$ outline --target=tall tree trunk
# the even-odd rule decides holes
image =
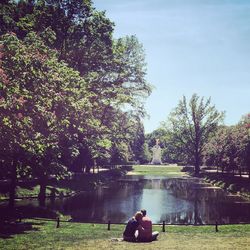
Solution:
[[[85,173],[90,173],[91,167],[91,165],[87,164],[85,168]]]
[[[16,188],[17,182],[17,161],[15,160],[13,160],[11,164],[12,164],[11,169],[11,180],[9,194],[9,207],[12,208],[14,207],[15,203]]]
[[[40,191],[38,197],[39,201],[39,205],[44,207],[45,205],[46,196],[46,192],[47,180],[45,176],[41,177],[39,184],[40,184]]]
[[[195,175],[198,176],[200,171],[200,157],[198,152],[196,150],[195,155]]]

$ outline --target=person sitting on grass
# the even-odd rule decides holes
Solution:
[[[145,214],[147,213],[145,209],[142,209],[141,212],[143,215],[142,220],[140,222],[141,227],[138,229],[139,231],[138,241],[145,242],[150,242],[156,240],[159,233],[160,232],[156,231],[152,233],[152,223],[151,219]]]
[[[137,230],[143,231],[143,229],[141,225],[140,225],[143,215],[139,210],[138,212],[136,212],[134,216],[128,221],[124,232],[123,233],[123,238],[125,241],[134,242],[137,240],[136,233]]]

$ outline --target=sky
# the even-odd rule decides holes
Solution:
[[[114,38],[123,37],[127,35],[135,35],[142,44],[145,51],[147,67],[147,81],[154,86],[151,96],[145,101],[145,107],[149,117],[144,119],[145,132],[149,133],[158,128],[161,122],[166,120],[169,114],[177,105],[184,94],[188,99],[195,93],[206,98],[210,97],[217,110],[226,112],[225,124],[230,125],[236,124],[242,116],[250,112],[250,0],[245,0],[93,0],[93,4],[96,9],[101,11],[105,10],[108,18],[115,23]]]

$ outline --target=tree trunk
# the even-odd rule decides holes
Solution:
[[[45,177],[42,177],[40,180],[40,191],[38,197],[39,201],[39,205],[43,207],[45,206],[46,193],[46,189],[47,181]]]
[[[197,151],[195,154],[195,175],[198,176],[200,171],[200,159],[199,154]]]
[[[9,194],[9,207],[12,208],[14,207],[15,203],[16,188],[17,182],[17,163],[14,159],[12,162],[11,171],[11,180]]]
[[[85,173],[90,173],[91,165],[88,165],[88,163],[85,167]]]

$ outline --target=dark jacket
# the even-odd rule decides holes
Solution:
[[[128,237],[135,237],[135,232],[137,229],[139,225],[139,223],[134,219],[136,218],[131,218],[127,223],[125,230],[123,233],[123,236]]]

